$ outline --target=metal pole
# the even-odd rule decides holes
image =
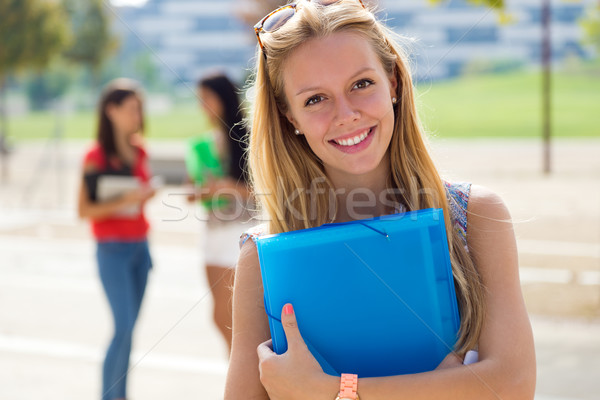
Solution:
[[[8,164],[9,149],[7,142],[7,117],[6,86],[6,78],[0,78],[0,149],[0,183],[7,183],[9,177]]]
[[[542,121],[543,147],[543,172],[550,175],[551,169],[551,63],[552,59],[551,36],[551,7],[550,0],[543,0],[542,9],[542,62],[543,68],[542,91]]]
[[[54,142],[55,164],[55,169],[57,182],[58,202],[58,208],[64,207],[64,170],[62,148],[62,139],[64,131],[65,107],[64,99],[58,98],[53,101],[56,120],[53,138]]]

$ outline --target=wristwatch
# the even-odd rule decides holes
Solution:
[[[340,391],[337,396],[335,400],[360,400],[357,392],[358,378],[357,374],[342,374],[340,382]]]

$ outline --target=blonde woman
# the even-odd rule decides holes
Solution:
[[[323,399],[350,398],[373,399],[533,399],[535,384],[535,358],[532,334],[519,283],[516,244],[509,213],[499,196],[480,186],[444,182],[429,155],[415,105],[413,86],[405,54],[388,29],[358,0],[300,1],[272,12],[255,26],[258,42],[249,163],[254,190],[269,221],[261,231],[256,230],[244,236],[234,287],[233,345],[225,395],[225,399]],[[262,303],[263,294],[257,250],[251,238],[264,233],[277,233],[355,219],[356,215],[378,216],[405,210],[432,208],[443,208],[461,318],[459,337],[454,350],[434,371],[408,375],[364,379],[351,374],[342,379],[325,374],[307,348],[296,325],[294,305],[286,305],[282,311],[282,321],[288,342],[288,351],[280,356],[272,351],[267,317]],[[479,350],[479,361],[467,366],[463,365],[464,354],[473,349]],[[352,194],[357,190],[375,195],[357,202]],[[326,194],[314,197],[315,188]],[[340,304],[348,293],[340,293]]]

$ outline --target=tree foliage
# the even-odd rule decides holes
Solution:
[[[64,55],[68,60],[78,63],[86,65],[93,70],[97,71],[106,59],[118,49],[119,42],[116,36],[110,30],[110,19],[107,10],[102,0],[62,0],[64,8],[68,14],[75,40],[72,45],[66,51]]]
[[[82,66],[95,85],[99,80],[100,70],[113,51],[117,50],[118,42],[110,29],[110,17],[107,8],[103,5],[102,0],[60,0],[60,5],[64,13],[64,25],[67,26],[74,39],[61,51],[61,57],[58,57],[41,72],[35,72],[26,82],[25,87],[28,98],[33,109],[41,109],[47,106],[50,102],[63,96],[74,82],[78,74],[81,79]]]
[[[594,46],[598,55],[600,55],[600,3],[592,8],[580,22],[583,29],[585,33],[584,39],[584,43]]]
[[[8,152],[8,147],[6,143],[7,121],[7,112],[5,83],[9,75],[24,69],[33,68],[41,69],[48,65],[55,55],[61,52],[69,39],[69,32],[65,27],[65,16],[63,10],[55,0],[0,0],[0,142],[1,176],[4,181],[8,175],[5,163],[5,156]]]
[[[65,16],[63,10],[55,1],[35,0],[0,0],[0,48],[0,82],[9,74],[27,68],[42,68],[47,65],[54,56],[63,50],[69,39],[69,32],[65,25]]]
[[[73,68],[65,64],[64,60],[57,59],[53,62],[41,73],[37,73],[30,77],[25,84],[25,91],[29,100],[32,109],[37,110],[45,109],[52,101],[60,98],[66,93],[73,81]]]

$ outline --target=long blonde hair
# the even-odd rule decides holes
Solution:
[[[394,34],[374,17],[373,13],[363,8],[357,0],[341,0],[325,7],[309,1],[298,1],[296,15],[277,31],[261,35],[266,58],[261,48],[257,47],[256,70],[251,91],[253,95],[248,160],[252,186],[262,211],[267,215],[269,233],[277,233],[318,226],[330,221],[331,209],[337,207],[335,198],[327,195],[313,197],[314,189],[327,194],[334,192],[332,185],[325,175],[323,164],[310,148],[304,137],[294,134],[294,128],[285,116],[288,107],[284,92],[283,69],[289,56],[296,48],[310,39],[322,37],[341,31],[351,31],[364,37],[371,45],[389,76],[395,74],[398,81],[398,104],[395,108],[395,120],[390,146],[390,174],[387,187],[398,189],[398,199],[409,210],[432,208],[443,209],[453,272],[461,317],[459,337],[454,349],[460,356],[476,346],[484,317],[484,292],[479,274],[458,233],[453,227],[445,186],[429,154],[417,112],[411,75],[406,55],[393,38]]]

